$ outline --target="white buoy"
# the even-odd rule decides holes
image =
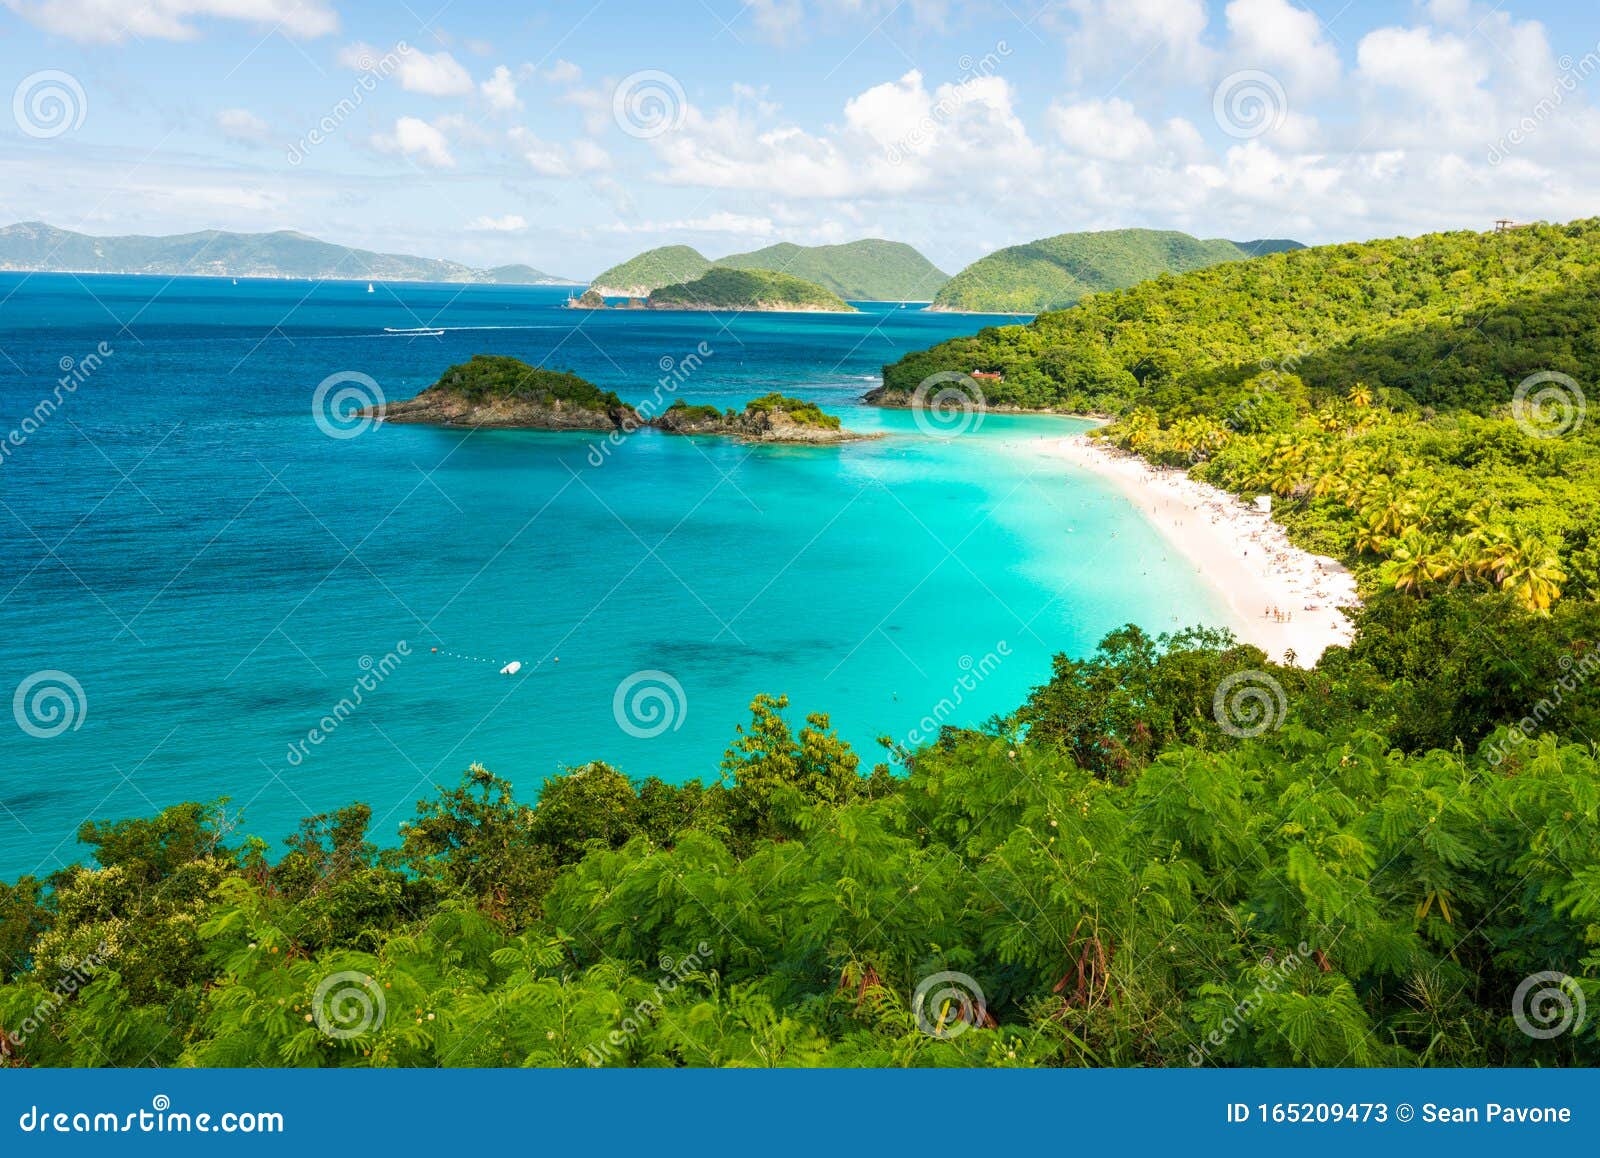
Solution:
[[[512,661],[500,669],[500,674],[510,675],[514,675],[518,673],[522,666],[521,661]]]

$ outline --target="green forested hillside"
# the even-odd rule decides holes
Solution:
[[[711,268],[711,262],[691,246],[673,245],[649,250],[604,271],[592,280],[591,285],[604,294],[643,297],[658,288],[694,280]]]
[[[649,250],[596,276],[592,284],[606,293],[645,297],[654,290],[698,279],[714,268],[767,271],[817,283],[839,297],[851,300],[928,300],[948,278],[910,245],[878,239],[867,239],[839,245],[802,246],[784,242],[746,253],[739,253],[711,261],[689,246],[668,246]]]
[[[844,244],[806,247],[785,243],[717,259],[715,265],[728,268],[773,270],[818,283],[848,301],[928,301],[950,279],[910,245],[878,239],[867,239]]]
[[[1138,229],[1069,233],[1003,249],[978,260],[955,275],[934,298],[932,309],[1031,314],[1069,306],[1087,294],[1130,286],[1165,273],[1178,273],[1294,247],[1298,243],[1278,241],[1237,243],[1221,239],[1201,240],[1180,232]]]
[[[848,312],[853,308],[823,286],[796,277],[759,269],[739,270],[714,267],[701,277],[688,282],[661,287],[650,294],[647,302],[652,308],[774,310],[814,310]]]
[[[1375,387],[1397,387],[1419,405],[1483,408],[1509,401],[1514,384],[1537,369],[1583,375],[1600,364],[1594,279],[1600,272],[1600,220],[1536,227],[1501,234],[1453,233],[1300,250],[1153,280],[1124,290],[1093,295],[1069,310],[1042,315],[1026,326],[996,327],[907,356],[885,370],[885,385],[910,392],[926,374],[945,369],[1003,371],[1006,381],[985,386],[986,397],[997,404],[1082,411],[1108,411],[1148,402],[1173,412],[1225,410],[1239,401],[1239,385],[1266,368],[1292,369],[1313,389],[1338,395],[1355,376]]]

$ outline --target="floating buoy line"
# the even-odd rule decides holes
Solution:
[[[519,660],[513,660],[503,663],[496,658],[471,655],[460,653],[437,647],[433,647],[430,652],[441,656],[469,662],[491,664],[499,667],[499,674],[506,675],[516,675],[520,673],[525,665]],[[553,657],[551,662],[560,663],[559,657]],[[536,663],[534,667],[540,666]]]

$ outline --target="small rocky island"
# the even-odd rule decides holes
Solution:
[[[461,427],[558,431],[631,432],[647,425],[675,435],[716,435],[763,443],[830,444],[880,437],[843,429],[839,419],[822,411],[816,404],[773,393],[749,402],[742,411],[676,402],[659,417],[648,420],[618,397],[575,374],[536,368],[514,357],[482,354],[447,369],[437,381],[412,399],[363,412],[387,422]]]
[[[481,354],[447,369],[436,382],[412,399],[388,404],[381,412],[367,412],[388,422],[477,427],[563,431],[608,431],[634,428],[644,423],[640,415],[613,392],[605,391],[574,373],[539,369],[513,357]]]
[[[775,392],[747,403],[743,411],[730,410],[720,411],[715,406],[690,404],[678,400],[650,424],[669,434],[730,436],[751,442],[803,444],[831,444],[881,437],[843,429],[839,418],[825,413],[816,404],[784,396]]]
[[[855,312],[854,308],[833,292],[818,284],[785,274],[761,269],[714,268],[695,280],[661,287],[651,292],[646,302],[647,308],[670,310],[727,310],[748,311]]]

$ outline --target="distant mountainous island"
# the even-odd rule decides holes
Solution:
[[[380,280],[496,284],[561,285],[582,284],[520,263],[481,269],[446,260],[380,253],[333,244],[298,232],[240,233],[212,230],[169,236],[95,236],[56,228],[42,222],[26,222],[0,228],[0,270],[54,272],[288,278],[365,281]]]
[[[1305,248],[1298,242],[1287,240],[1232,241],[1221,239],[1201,240],[1181,232],[1138,229],[1066,233],[999,250],[967,266],[938,290],[931,310],[1031,314],[1068,307],[1087,294],[1126,288],[1166,273],[1183,273],[1226,262]]]
[[[815,283],[841,299],[861,301],[929,301],[950,278],[914,248],[906,244],[879,239],[866,239],[838,245],[802,246],[785,242],[747,253],[736,253],[713,261],[686,244],[651,249],[596,276],[590,284],[604,296],[646,297],[663,288],[699,279],[715,268],[768,271]]]

